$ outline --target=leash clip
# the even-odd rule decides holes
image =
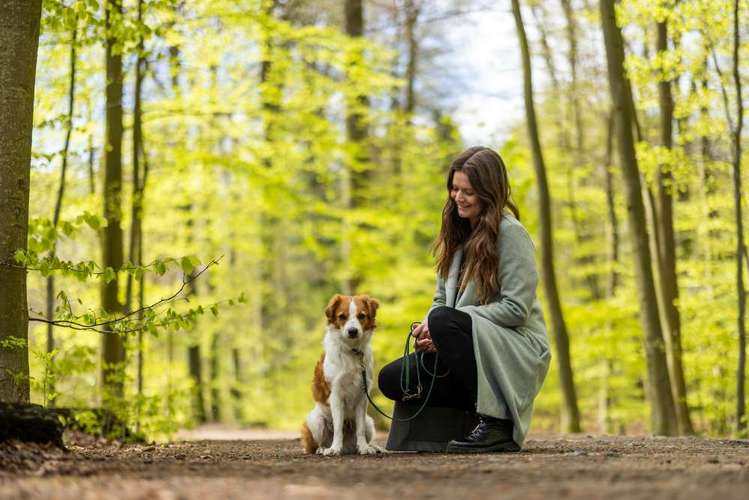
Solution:
[[[417,385],[416,392],[414,393],[405,393],[402,397],[402,401],[406,401],[411,399],[420,398],[423,391],[423,387],[420,383]]]

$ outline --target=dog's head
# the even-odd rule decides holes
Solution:
[[[366,295],[346,296],[337,294],[331,298],[325,311],[328,323],[328,328],[333,330],[340,334],[345,341],[352,344],[357,344],[368,341],[376,326],[376,314],[379,304],[377,300]]]

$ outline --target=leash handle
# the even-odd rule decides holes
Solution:
[[[409,358],[410,352],[410,341],[415,327],[421,323],[418,322],[412,322],[408,335],[406,339],[404,350],[404,355],[401,367],[401,387],[403,394],[402,402],[414,398],[420,397],[422,393],[422,389],[419,365],[421,364],[426,372],[432,376],[428,391],[420,408],[411,416],[407,418],[397,418],[387,414],[378,407],[371,398],[369,394],[367,378],[365,369],[362,370],[363,389],[366,397],[370,405],[379,413],[385,417],[395,422],[403,422],[410,421],[419,416],[426,406],[435,384],[436,378],[441,378],[447,375],[449,371],[442,375],[437,375],[438,353],[435,352],[434,366],[431,374],[423,363],[423,353],[420,359],[417,352],[416,357],[417,393],[410,393],[408,388],[410,384],[410,362]],[[403,386],[404,380],[406,388]]]

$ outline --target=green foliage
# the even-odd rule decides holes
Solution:
[[[381,300],[374,343],[378,368],[400,355],[404,331],[428,309],[434,284],[432,243],[439,230],[447,165],[463,147],[456,122],[443,110],[408,117],[391,104],[407,83],[394,76],[400,54],[367,38],[351,40],[324,18],[294,9],[313,4],[252,0],[148,0],[140,23],[132,1],[105,34],[103,2],[46,0],[39,57],[28,250],[16,252],[15,263],[28,269],[32,318],[42,316],[46,276],[57,279],[55,350],[46,352],[46,327],[34,322],[30,338],[33,398],[61,406],[93,408],[103,401],[118,421],[151,437],[167,439],[176,429],[195,424],[192,396],[197,388],[187,365],[187,348],[198,346],[202,354],[202,390],[208,402],[222,409],[222,419],[255,426],[296,428],[311,404],[309,385],[324,331],[323,309],[329,297],[350,285]],[[731,97],[735,91],[727,74],[730,32],[728,1],[621,1],[619,10],[627,41],[627,62],[643,136],[636,153],[647,187],[654,188],[658,169],[672,173],[679,277],[685,369],[693,418],[698,431],[725,436],[734,427],[736,291],[732,288],[734,235],[721,82]],[[581,57],[576,91],[564,80],[558,90],[536,89],[554,214],[555,265],[571,340],[572,358],[585,428],[611,432],[644,431],[647,420],[646,377],[638,304],[616,156],[606,161],[608,88],[599,71],[606,62],[587,47],[601,47],[597,9],[585,7],[578,15]],[[99,234],[108,222],[102,216],[99,159],[104,151],[102,46],[106,36],[112,36],[131,70],[142,38],[147,69],[144,85],[144,146],[149,170],[143,205],[144,257],[140,265],[126,243],[133,223],[130,209],[123,211],[125,265],[121,269],[101,268]],[[531,235],[538,235],[536,183],[523,124],[502,123],[511,133],[497,148],[508,165],[515,202]],[[127,363],[114,368],[126,394],[103,394],[98,383],[99,336],[76,328],[123,336]],[[658,145],[658,80],[674,80],[676,146],[670,153]],[[561,400],[555,364],[537,401],[534,427],[556,429]],[[67,125],[73,127],[69,173],[61,219],[55,227],[51,221],[59,177],[60,148]],[[78,27],[78,103],[70,125],[65,111],[72,28]],[[119,302],[125,305],[127,280],[132,286],[129,313],[109,314],[97,307],[102,284],[119,282]],[[614,216],[618,219],[618,260],[611,257],[612,225],[604,186],[607,172],[613,175]],[[665,20],[678,43],[659,55],[653,49],[655,20]],[[124,203],[132,202],[132,135],[124,134]],[[582,150],[576,151],[571,103],[574,95],[581,99]],[[355,112],[368,131],[362,140],[350,140],[346,121]],[[101,432],[101,417],[81,411],[79,424]],[[136,386],[139,341],[144,355],[143,391]],[[207,256],[224,255],[221,265],[206,270]],[[561,30],[552,32],[554,47],[567,46]],[[614,273],[619,283],[610,295],[606,287]],[[125,130],[132,130],[133,116],[126,109]],[[136,305],[139,286],[144,286],[144,303]],[[125,76],[125,88],[132,89],[132,71]],[[724,73],[716,75],[712,50]],[[707,157],[699,150],[703,140],[709,144]]]

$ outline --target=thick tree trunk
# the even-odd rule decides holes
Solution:
[[[524,78],[524,89],[526,117],[534,164],[538,185],[539,207],[539,216],[541,228],[542,278],[548,303],[553,334],[555,341],[560,377],[560,383],[563,395],[562,422],[563,430],[567,432],[580,432],[580,420],[569,350],[569,339],[558,292],[553,262],[553,246],[551,211],[551,202],[546,175],[546,171],[540,143],[533,99],[532,74],[529,50],[519,4],[519,0],[512,0],[512,7],[520,44]]]
[[[15,402],[29,402],[28,318],[25,269],[19,268],[14,259],[15,251],[27,249],[30,169],[35,79],[41,12],[41,0],[6,0],[0,10],[0,107],[0,197],[0,297],[0,342],[17,339],[22,345],[0,347],[0,401]]]
[[[675,406],[679,434],[693,434],[693,429],[687,403],[687,393],[682,361],[681,329],[680,314],[677,305],[679,297],[678,281],[676,267],[675,242],[673,220],[673,177],[670,166],[659,165],[657,173],[657,186],[658,192],[654,225],[655,230],[660,233],[658,240],[659,244],[660,284],[661,304],[664,321],[661,326],[665,329],[664,334],[671,385]],[[670,80],[665,80],[665,75],[661,75],[658,84],[660,115],[660,144],[670,152],[673,144],[673,132],[672,128],[674,107]],[[668,37],[666,21],[657,23],[657,37],[656,50],[661,53],[668,52]]]
[[[123,93],[122,72],[122,55],[114,52],[116,41],[113,28],[114,23],[121,23],[122,6],[120,0],[109,0],[106,9],[105,19],[107,34],[105,57],[106,71],[106,113],[104,202],[103,209],[107,224],[103,231],[102,245],[103,253],[103,267],[111,267],[115,272],[115,277],[108,283],[103,283],[101,292],[102,308],[107,312],[113,314],[122,313],[123,309],[118,297],[119,284],[118,273],[123,264],[123,236],[121,226],[122,196],[122,150],[123,118],[122,97]],[[125,350],[122,338],[115,334],[104,334],[102,340],[102,386],[105,392],[105,397],[123,397],[124,387],[121,375],[125,358]]]
[[[70,59],[70,74],[68,100],[68,110],[66,128],[66,135],[62,155],[62,161],[59,188],[54,210],[52,224],[56,228],[59,222],[65,190],[69,148],[73,127],[73,120],[75,97],[76,69],[77,57],[76,51],[77,47],[77,17],[71,36]],[[55,407],[55,398],[48,399],[48,395],[55,392],[53,360],[51,357],[46,368],[50,371],[45,374],[44,402],[50,407]],[[47,276],[46,317],[51,320],[54,318],[55,288],[54,275]],[[50,322],[47,326],[47,353],[51,354],[55,347],[54,336],[54,325]],[[56,253],[56,242],[50,252],[53,257]]]
[[[746,307],[746,291],[743,280],[744,266],[747,249],[744,241],[743,228],[742,201],[742,178],[741,169],[743,116],[742,83],[739,68],[739,57],[740,43],[739,20],[740,4],[739,0],[734,0],[733,21],[734,40],[733,49],[733,77],[736,90],[736,125],[733,131],[733,157],[732,166],[735,215],[737,237],[736,258],[737,265],[736,272],[736,281],[738,301],[738,315],[737,319],[738,341],[737,388],[737,412],[736,428],[739,435],[744,435],[747,429],[745,395],[746,361],[746,325],[745,321]]]
[[[651,404],[651,420],[653,433],[673,436],[676,432],[676,418],[670,388],[670,382],[658,312],[641,187],[640,174],[635,153],[632,131],[632,117],[633,101],[629,82],[624,73],[624,55],[622,35],[615,18],[614,0],[599,0],[607,60],[610,90],[617,120],[617,129],[618,148],[625,186],[634,262],[640,305],[641,320],[645,336],[648,376],[648,397]]]
[[[63,432],[63,427],[57,415],[53,412],[44,408],[39,405],[23,403],[12,403],[0,402],[0,443],[9,440],[15,440],[40,443],[52,443],[60,448],[65,448],[62,438]]]

